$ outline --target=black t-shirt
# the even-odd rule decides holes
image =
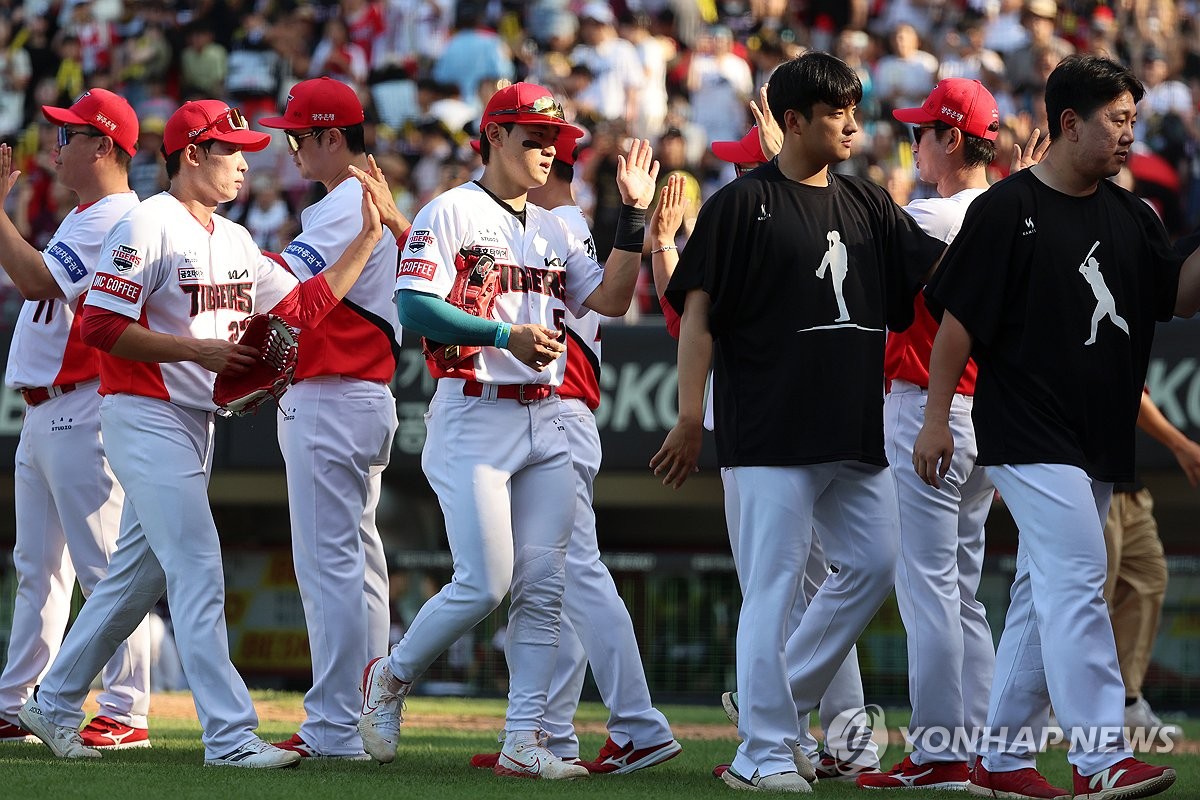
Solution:
[[[814,187],[787,179],[771,161],[720,190],[704,205],[665,296],[681,314],[687,292],[700,287],[711,297],[710,325],[714,340],[714,408],[718,461],[721,466],[782,466],[853,460],[886,467],[882,427],[884,327],[902,330],[912,322],[914,295],[924,275],[944,249],[944,243],[926,235],[881,187],[861,179],[832,174],[829,187]]]
[[[1161,222],[1143,201],[1109,181],[1101,181],[1097,191],[1086,197],[1067,196],[1046,186],[1026,169],[993,186],[969,207],[962,228],[926,293],[935,305],[952,312],[974,338],[973,355],[979,367],[973,415],[981,465],[1052,463],[1078,466],[1098,481],[1127,481],[1133,479],[1135,426],[1156,321],[1172,318],[1182,258],[1174,253]]]

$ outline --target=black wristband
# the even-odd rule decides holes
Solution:
[[[623,204],[619,214],[613,248],[620,250],[639,253],[643,250],[646,220],[646,210]]]

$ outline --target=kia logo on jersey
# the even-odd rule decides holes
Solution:
[[[125,245],[117,245],[111,255],[112,262],[119,272],[124,272],[128,271],[136,266],[140,266],[142,260],[136,249]]]
[[[433,245],[435,242],[435,238],[429,230],[420,230],[411,232],[407,244],[410,251],[416,253],[421,251],[428,245]]]

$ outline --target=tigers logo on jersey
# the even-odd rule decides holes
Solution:
[[[125,245],[117,245],[112,252],[111,257],[113,264],[119,272],[127,272],[136,266],[140,266],[142,260],[136,249]]]
[[[433,245],[436,241],[430,230],[418,230],[412,232],[409,237],[407,244],[408,249],[413,253],[417,253],[421,251],[428,245]]]

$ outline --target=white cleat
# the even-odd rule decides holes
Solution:
[[[268,769],[286,768],[296,766],[303,759],[300,753],[279,748],[256,737],[228,754],[215,758],[205,758],[204,766],[216,766]]]
[[[812,786],[796,772],[787,772],[749,779],[744,778],[737,774],[732,768],[726,770],[721,777],[728,786],[736,790],[764,792],[789,793],[812,793]]]
[[[386,656],[371,660],[364,671],[362,687],[363,703],[357,727],[367,753],[382,764],[394,761],[403,719],[404,697],[410,684],[402,682],[391,675]]]
[[[587,768],[576,763],[570,763],[555,756],[544,744],[546,738],[530,732],[508,734],[493,771],[497,775],[503,776],[555,780],[573,779],[586,777],[590,774]]]
[[[78,729],[55,724],[47,718],[37,702],[36,689],[34,695],[23,705],[18,714],[21,725],[45,744],[58,758],[79,759],[97,759],[103,757],[99,750],[85,746]]]

